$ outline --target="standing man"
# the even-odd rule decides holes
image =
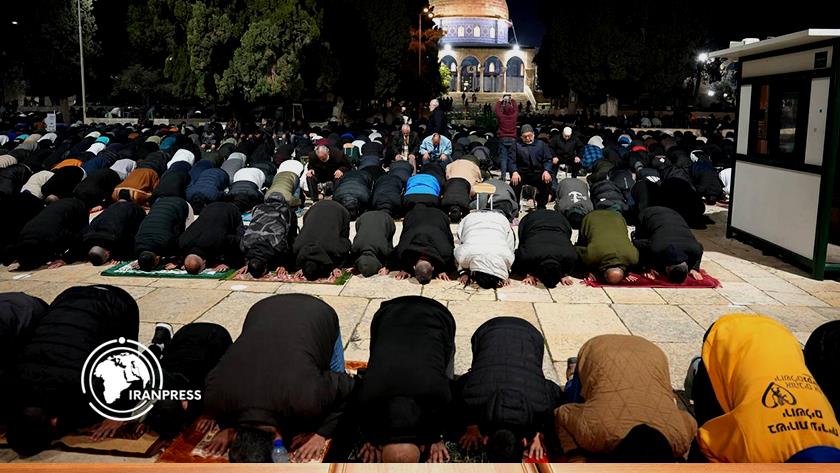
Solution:
[[[440,107],[439,101],[436,99],[432,99],[429,104],[430,115],[429,120],[429,127],[427,131],[431,133],[443,134],[447,134],[448,128],[448,124],[446,114]]]
[[[498,152],[501,171],[501,180],[505,181],[507,176],[508,166],[508,161],[511,156],[515,156],[516,148],[516,129],[518,118],[518,110],[516,101],[509,95],[504,95],[495,106],[495,113],[499,124],[497,134],[499,141],[499,147]]]
[[[522,128],[521,133],[522,141],[516,145],[516,153],[508,158],[508,168],[511,172],[511,183],[518,199],[520,200],[523,184],[534,186],[537,190],[536,200],[538,209],[545,209],[550,191],[552,164],[552,157],[548,147],[542,140],[535,140],[535,134],[531,125],[526,124]]]

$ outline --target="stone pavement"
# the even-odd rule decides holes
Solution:
[[[533,288],[513,280],[510,287],[493,291],[459,287],[457,282],[434,281],[425,288],[413,281],[396,281],[392,276],[368,278],[354,277],[344,286],[233,281],[99,277],[102,268],[81,264],[29,273],[10,272],[8,267],[0,267],[0,291],[23,291],[51,302],[60,292],[73,285],[103,283],[121,285],[137,299],[141,315],[140,341],[149,342],[156,321],[168,321],[177,329],[190,322],[216,322],[226,327],[234,338],[239,335],[244,317],[252,304],[271,295],[296,292],[316,295],[331,305],[339,315],[346,360],[366,361],[368,357],[371,318],[383,300],[405,295],[425,295],[446,304],[457,321],[456,373],[465,373],[471,362],[470,336],[485,320],[502,315],[525,318],[544,333],[547,347],[544,368],[548,378],[564,383],[567,357],[575,356],[581,345],[593,336],[612,333],[635,334],[655,342],[669,357],[673,387],[680,390],[690,360],[699,353],[704,332],[721,315],[733,312],[756,312],[779,319],[804,343],[815,328],[829,320],[840,319],[840,283],[832,281],[816,282],[792,266],[724,236],[726,213],[717,208],[709,208],[710,216],[718,223],[695,233],[705,248],[704,269],[724,284],[720,289],[652,289],[590,288],[580,284],[548,290],[543,287]],[[47,451],[30,460],[52,462],[139,461],[135,459]],[[0,450],[0,462],[17,459],[10,450]]]

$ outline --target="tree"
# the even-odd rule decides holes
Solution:
[[[448,68],[445,64],[441,64],[439,68],[441,86],[447,89],[449,88],[451,83],[452,77],[452,73],[449,67]]]
[[[153,96],[158,99],[171,96],[171,84],[164,81],[160,70],[151,69],[145,68],[138,64],[133,64],[119,73],[114,85],[113,92],[115,96],[123,97],[129,99],[138,100],[142,103],[147,106],[151,105]]]

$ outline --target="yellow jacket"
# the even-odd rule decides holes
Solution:
[[[796,338],[780,323],[767,317],[741,314],[723,316],[712,327],[703,345],[702,357],[717,399],[724,414],[707,422],[699,429],[698,442],[701,450],[709,460],[719,462],[784,462],[800,451],[816,446],[840,448],[840,427],[830,404],[805,365],[802,349]]]

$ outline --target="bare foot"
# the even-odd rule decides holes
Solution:
[[[56,260],[48,265],[46,269],[57,269],[67,264],[62,260]]]
[[[218,273],[227,271],[230,269],[227,265],[223,264],[219,264],[221,265],[217,265],[213,270],[214,272],[218,272]]]

